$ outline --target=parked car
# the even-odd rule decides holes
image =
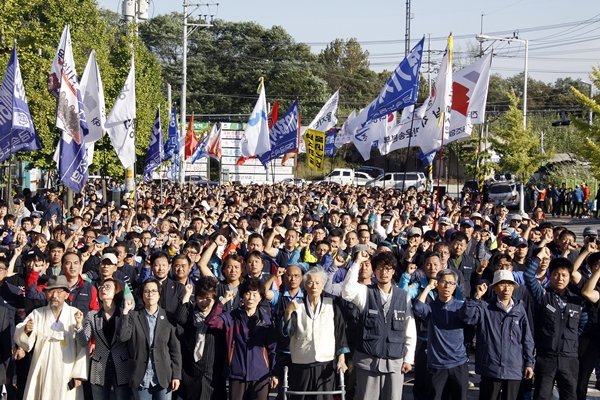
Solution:
[[[368,166],[363,166],[357,169],[356,168],[356,172],[364,172],[371,176],[372,178],[373,179],[385,174],[385,173],[384,169],[376,167]]]
[[[337,183],[341,185],[350,185],[363,186],[374,178],[367,173],[355,171],[353,169],[343,168],[337,168],[328,174],[323,180],[329,183]]]
[[[297,185],[301,186],[302,185],[309,184],[312,182],[306,180],[302,178],[286,178],[282,180],[281,183],[288,185]]]
[[[503,182],[499,183],[493,184],[490,188],[488,192],[488,201],[496,205],[503,202],[506,207],[511,208],[515,208],[519,206],[519,185],[514,182]]]
[[[387,173],[371,181],[367,182],[366,186],[374,185],[378,187],[391,188],[404,191],[413,188],[418,192],[423,192],[426,188],[426,181],[424,173],[414,172],[396,172],[394,173]]]

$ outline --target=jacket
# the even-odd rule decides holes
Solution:
[[[270,317],[258,306],[256,313],[255,328],[251,333],[250,328],[250,320],[244,308],[240,307],[229,312],[223,313],[223,304],[219,301],[207,318],[206,322],[210,327],[224,330],[227,344],[227,358],[223,373],[225,377],[247,382],[264,380],[273,374],[275,365],[276,353],[276,343],[275,328]]]
[[[384,316],[383,307],[381,301],[380,291],[377,285],[369,285],[368,289],[366,306],[361,315],[361,325],[358,333],[356,350],[373,357],[388,359],[400,359],[404,358],[405,331],[408,320],[408,293],[402,289],[396,287],[392,287],[393,292],[387,316]]]
[[[165,309],[159,308],[153,343],[149,343],[149,328],[145,309],[138,311],[131,310],[128,314],[122,315],[121,324],[118,334],[118,341],[127,342],[129,353],[129,358],[127,362],[127,369],[129,373],[129,385],[133,388],[138,388],[143,381],[150,355],[151,345],[154,356],[154,362],[158,383],[163,388],[169,388],[173,379],[182,379],[182,359],[179,342],[176,336],[175,327],[168,321]]]
[[[450,369],[462,365],[468,361],[468,357],[464,342],[464,324],[462,320],[458,318],[458,310],[463,306],[463,301],[452,298],[446,304],[437,298],[426,303],[416,300],[413,305],[413,312],[415,317],[425,322],[428,329],[427,336],[427,367],[437,369]]]
[[[563,297],[550,287],[544,289],[535,276],[540,260],[536,256],[528,264],[525,273],[526,284],[532,296],[535,309],[535,335],[538,355],[549,356],[578,357],[579,334],[580,324],[583,325],[587,319],[587,315],[583,316],[582,309],[583,299],[567,289]]]
[[[525,367],[533,367],[534,361],[534,343],[526,312],[521,301],[515,301],[513,306],[508,313],[497,305],[497,297],[486,301],[470,299],[466,300],[458,315],[466,323],[470,325],[477,325],[476,336],[477,343],[483,344],[476,347],[476,373],[491,378],[506,380],[522,380]]]
[[[76,337],[79,343],[83,346],[87,346],[93,338],[95,341],[95,349],[91,361],[91,368],[89,378],[90,383],[97,385],[103,386],[111,383],[105,381],[105,374],[110,356],[115,368],[118,387],[128,383],[128,377],[127,362],[129,358],[129,352],[127,344],[118,340],[118,333],[121,322],[121,316],[115,313],[112,318],[115,318],[115,331],[112,340],[108,342],[103,330],[105,320],[102,314],[103,310],[93,310],[86,316],[83,327],[78,332],[76,329]]]
[[[97,290],[91,283],[84,281],[80,274],[78,282],[75,288],[71,289],[67,302],[70,305],[80,310],[86,315],[93,310],[97,310],[100,308]],[[48,282],[42,284],[38,284],[39,276],[39,272],[35,271],[31,271],[28,276],[26,286],[26,295],[29,299],[46,301],[46,297],[42,290],[47,286]]]
[[[472,296],[475,288],[471,288],[471,274],[475,272],[479,266],[479,262],[471,256],[465,252],[461,257],[461,261],[460,264],[457,264],[456,260],[452,258],[448,259],[448,264],[454,267],[462,273],[464,278],[464,291],[463,295],[466,297],[470,295]]]

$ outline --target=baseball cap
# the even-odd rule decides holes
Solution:
[[[386,247],[390,249],[391,250],[393,250],[393,246],[392,243],[385,241],[380,241],[377,245],[377,247]]]
[[[369,251],[369,247],[366,245],[362,244],[358,244],[353,247],[352,248],[352,254],[355,254],[361,251],[365,251],[367,252]]]
[[[445,225],[452,226],[452,220],[450,218],[446,217],[440,217],[438,220],[439,223]]]
[[[30,214],[30,216],[33,218],[41,218],[43,213],[39,211],[35,211]]]
[[[128,255],[135,255],[136,253],[136,248],[135,244],[131,241],[125,241],[126,253]]]
[[[515,286],[519,286],[518,285],[514,279],[512,271],[506,270],[498,270],[494,272],[494,277],[491,286],[494,286],[499,283],[504,281],[508,281],[514,283]]]
[[[516,237],[518,238],[514,238],[512,242],[512,246],[517,247],[521,245],[529,246],[528,245],[528,241],[521,237]]]
[[[34,246],[33,248],[23,255],[23,261],[27,261],[33,259],[42,260],[42,261],[46,260],[46,256],[45,255],[39,248]]]
[[[117,256],[111,253],[107,253],[102,256],[100,261],[101,263],[105,260],[109,260],[113,265],[116,265],[118,262]]]
[[[417,227],[412,227],[414,228],[410,228],[407,232],[407,238],[410,238],[416,236],[422,236],[422,231],[421,229]]]
[[[585,228],[583,232],[583,236],[589,236],[593,235],[598,236],[598,232],[596,228],[589,226]]]
[[[385,221],[389,222],[390,221],[392,217],[389,215],[383,215],[381,218],[381,222],[387,222]]]
[[[110,239],[108,236],[104,235],[99,235],[98,237],[93,240],[93,242],[100,244],[109,244],[111,240]]]
[[[474,225],[473,221],[469,218],[465,218],[460,222],[460,226],[467,225],[468,225],[473,228],[474,226]]]

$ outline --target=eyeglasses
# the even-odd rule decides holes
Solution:
[[[378,272],[379,271],[391,272],[395,270],[395,268],[393,267],[388,266],[385,266],[377,268]]]
[[[115,289],[115,287],[111,285],[100,285],[99,287],[98,285],[98,290],[109,289]]]
[[[96,237],[92,235],[84,235],[84,237],[83,235],[84,239],[96,239]]]
[[[144,290],[143,293],[145,295],[154,295],[158,293],[158,290]]]
[[[0,267],[0,271],[7,271],[7,268],[3,267]]]
[[[439,286],[448,287],[452,287],[456,286],[456,282],[446,281],[439,281],[438,284]]]
[[[515,285],[512,283],[498,283],[497,285],[500,289],[504,289],[509,287],[513,287]]]

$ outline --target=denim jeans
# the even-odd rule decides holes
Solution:
[[[134,400],[171,400],[172,395],[172,391],[170,389],[165,389],[157,385],[153,387],[149,388],[144,388],[140,387],[133,389]]]
[[[111,400],[111,387],[114,388],[114,400],[130,400],[131,396],[131,390],[127,384],[118,387],[116,372],[113,362],[109,360],[105,374],[105,382],[104,386],[91,384],[93,399],[96,400]]]

